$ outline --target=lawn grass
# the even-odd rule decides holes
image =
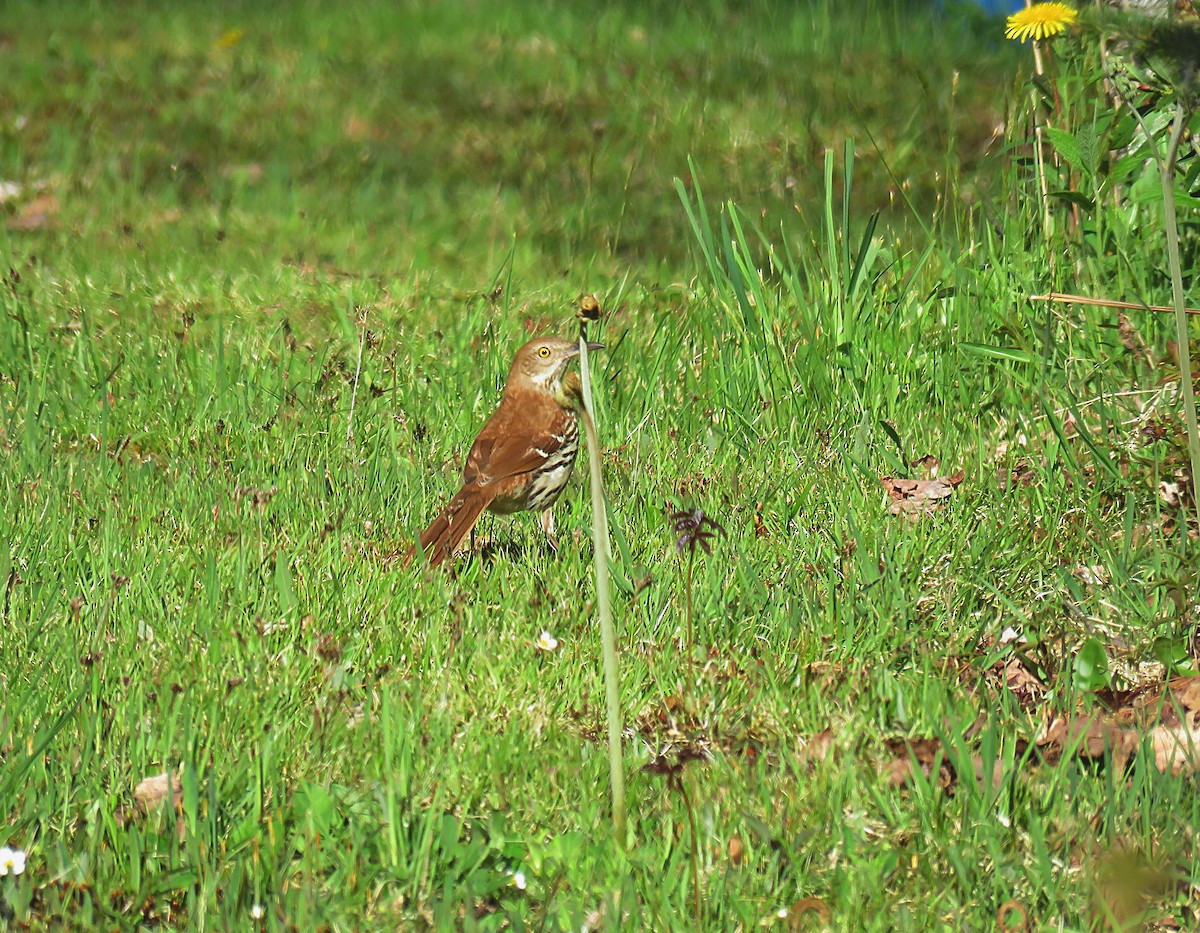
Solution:
[[[14,929],[338,929],[993,929],[1023,910],[1032,929],[1119,928],[1146,905],[1150,921],[1198,922],[1200,871],[1192,855],[1200,811],[1193,779],[1160,773],[1142,748],[1127,773],[1068,755],[1044,763],[1030,744],[1050,714],[1082,703],[1073,665],[1080,643],[1098,637],[1127,685],[1161,643],[1193,647],[1198,559],[1183,516],[1158,494],[1180,463],[1164,318],[1136,318],[1151,361],[1131,352],[1110,311],[1029,304],[1051,287],[1164,301],[1160,245],[1124,214],[1079,240],[1042,238],[1029,173],[993,133],[1016,122],[1027,64],[992,22],[907,4],[700,4],[687,11],[637,4],[540,6],[498,1],[474,5],[64,5],[53,26],[37,4],[10,3],[0,27],[0,166],[24,191],[2,207],[7,223],[45,197],[48,224],[0,230],[0,439],[5,455],[0,654],[0,842],[29,852],[25,874],[0,879],[2,915]],[[593,372],[612,527],[630,814],[629,839],[612,840],[586,480],[580,469],[558,507],[560,550],[551,553],[530,516],[482,521],[476,553],[446,573],[402,565],[405,548],[453,489],[470,439],[494,406],[512,354],[530,332],[572,333],[575,297],[595,291],[606,310]],[[968,477],[935,514],[911,524],[888,514],[880,476],[917,476],[926,454]],[[685,655],[684,566],[669,515],[699,507],[726,530],[693,564],[698,656]],[[1036,644],[1050,697],[1032,711],[995,683],[992,664],[1017,650],[994,642],[1010,626]],[[895,738],[939,738],[959,779],[940,787],[937,768],[894,787]],[[179,775],[179,799],[139,811],[133,788],[163,771]],[[1137,879],[1134,909],[1119,905],[1113,877]]]

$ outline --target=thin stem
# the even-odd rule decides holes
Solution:
[[[685,805],[689,823],[691,850],[691,863],[693,879],[695,920],[697,931],[701,926],[701,897],[699,871],[699,851],[696,824],[691,801],[684,784],[684,777],[681,772],[678,778],[678,786]]]
[[[1044,154],[1044,131],[1040,114],[1040,103],[1036,87],[1031,91],[1032,117],[1034,122],[1035,144],[1034,151],[1036,172],[1038,177],[1043,219],[1043,231],[1048,245],[1052,233],[1048,186]],[[1038,40],[1033,40],[1033,50],[1036,73],[1040,76],[1045,76],[1041,45]],[[1052,268],[1054,263],[1054,253],[1051,249],[1049,255]]]
[[[1175,117],[1165,157],[1159,161],[1164,200],[1164,222],[1167,244],[1168,264],[1171,276],[1173,301],[1175,308],[1177,355],[1189,442],[1190,466],[1194,508],[1200,522],[1200,433],[1197,426],[1197,414],[1189,347],[1187,316],[1185,307],[1174,195],[1175,163],[1184,128],[1187,122],[1187,110],[1181,97],[1177,97]]]
[[[622,725],[615,634],[612,618],[610,586],[608,566],[611,554],[601,472],[600,445],[592,411],[586,335],[581,327],[580,350],[580,368],[583,404],[581,414],[588,442],[588,456],[593,514],[594,559],[605,677],[609,757],[614,829],[619,843],[625,845],[626,810],[622,748]]]
[[[692,585],[694,553],[690,553],[687,564],[686,577],[686,611],[687,633],[687,649],[689,669],[694,668],[694,647],[695,643],[694,628]]]
[[[1177,360],[1179,368],[1186,426],[1188,431],[1190,470],[1192,482],[1193,506],[1200,520],[1200,430],[1197,425],[1197,413],[1193,386],[1187,323],[1187,311],[1184,300],[1174,195],[1175,162],[1187,120],[1188,110],[1181,97],[1177,95],[1175,115],[1165,157],[1161,154],[1158,145],[1139,111],[1121,90],[1123,100],[1142,130],[1154,158],[1159,167],[1163,193],[1164,225],[1176,323]]]
[[[365,310],[360,325],[360,337],[352,389],[352,394],[349,414],[347,420],[346,440],[348,444],[353,438],[353,422],[360,376],[363,351],[366,338],[366,314]],[[353,312],[353,299],[350,295],[350,305]]]
[[[1141,310],[1165,313],[1175,313],[1176,309],[1172,306],[1149,305],[1144,303],[1101,299],[1067,293],[1051,292],[1046,294],[1029,296],[1028,300],[1076,304],[1134,310]],[[1185,314],[1200,315],[1200,309],[1184,307]]]

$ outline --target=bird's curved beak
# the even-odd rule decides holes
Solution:
[[[605,345],[598,342],[588,341],[587,346],[589,350],[601,350],[605,349]]]

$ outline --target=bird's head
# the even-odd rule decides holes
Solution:
[[[579,355],[579,343],[555,337],[543,337],[529,341],[518,352],[511,367],[508,383],[510,388],[516,385],[541,391],[547,391],[557,395],[561,393],[563,376],[570,361]],[[589,349],[603,349],[603,344],[588,342]]]

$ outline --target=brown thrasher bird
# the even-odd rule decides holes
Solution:
[[[518,351],[511,367],[501,401],[472,444],[463,472],[463,486],[419,537],[419,548],[434,566],[446,560],[469,534],[485,508],[497,514],[511,514],[522,510],[543,511],[543,527],[551,534],[552,525],[550,509],[564,489],[571,472],[579,446],[578,408],[581,404],[578,379],[563,381],[567,366],[579,353],[579,344],[563,339],[548,337],[531,340]],[[588,342],[589,349],[604,349],[602,344]]]

